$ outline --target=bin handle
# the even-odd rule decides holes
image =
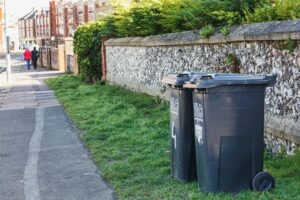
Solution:
[[[189,74],[187,73],[181,73],[176,76],[178,77],[189,77]]]
[[[203,80],[209,80],[213,79],[216,75],[217,74],[205,74],[207,75],[202,75],[196,76],[193,78],[192,78],[190,82],[193,83],[196,81]]]
[[[213,79],[213,75],[203,75],[205,76],[201,76],[200,79],[201,80],[208,80]]]
[[[266,74],[265,79],[268,80],[268,85],[269,87],[273,87],[275,85],[277,77],[277,74],[273,74],[271,75],[267,75]]]

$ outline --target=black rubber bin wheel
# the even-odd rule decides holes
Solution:
[[[254,191],[261,192],[267,192],[272,190],[275,186],[275,181],[271,174],[270,174],[267,172],[261,172],[257,174],[256,174],[253,179],[252,182],[252,187]]]

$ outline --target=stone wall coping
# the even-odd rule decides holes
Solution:
[[[113,38],[105,42],[105,46],[143,46],[147,47],[156,46],[175,46],[184,45],[207,44],[219,44],[233,42],[256,41],[262,41],[285,40],[289,38],[296,40],[300,40],[300,19],[296,19],[294,20],[281,21],[263,22],[264,23],[247,24],[233,27],[230,32],[228,36],[224,37],[221,33],[217,33],[207,39],[201,38],[198,31],[187,31],[183,32],[166,34],[143,37],[135,37]]]

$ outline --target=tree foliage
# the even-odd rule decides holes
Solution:
[[[115,12],[104,17],[100,21],[81,26],[76,32],[74,38],[74,45],[81,71],[80,74],[90,82],[94,82],[100,79],[101,73],[101,59],[100,52],[102,36],[118,37],[135,36],[144,36],[190,30],[197,30],[207,31],[204,27],[226,27],[220,29],[223,35],[227,35],[231,26],[243,23],[248,23],[277,20],[282,20],[300,18],[300,0],[134,0],[130,1],[126,0],[111,0],[114,6]]]
[[[250,23],[261,22],[279,20],[284,20],[300,18],[300,0],[269,0],[262,3],[255,9],[253,11],[245,10],[245,16],[243,22],[246,23]]]

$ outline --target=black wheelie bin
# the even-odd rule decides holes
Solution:
[[[186,81],[190,81],[193,74],[191,73],[182,73],[166,76],[168,77],[163,78],[162,83],[168,84],[170,87],[170,127],[171,149],[171,175],[177,180],[185,182],[197,179],[196,168],[195,146],[194,133],[193,107],[192,102],[192,91],[189,89],[184,89],[183,85]]]
[[[265,88],[274,85],[276,81],[276,75],[266,76],[260,75],[218,74],[207,74],[194,77],[189,83],[184,84],[184,88],[189,88],[193,90],[193,99],[195,130],[196,157],[199,188],[205,193],[213,193],[220,192],[237,193],[243,190],[252,189],[259,191],[268,191],[274,187],[274,178],[268,173],[263,171],[264,126],[264,112]]]

